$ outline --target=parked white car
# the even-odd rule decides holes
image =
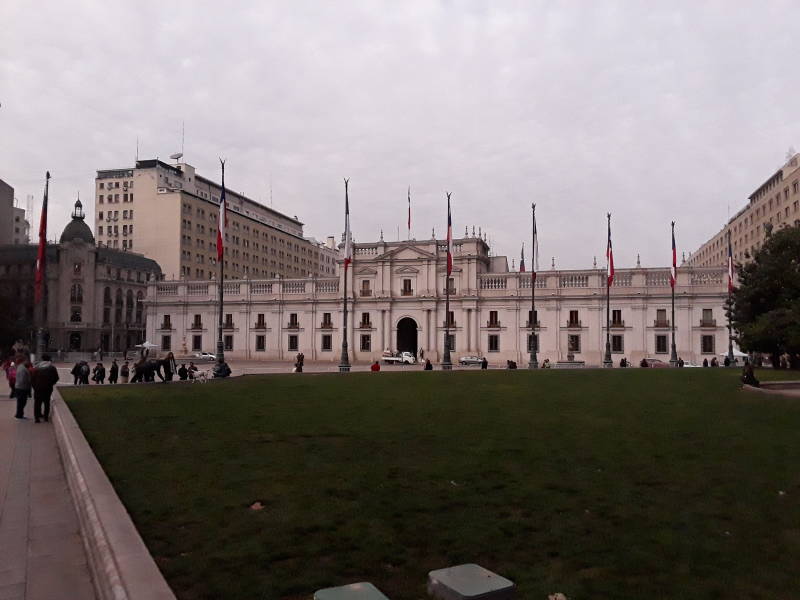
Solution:
[[[464,365],[481,365],[483,361],[483,357],[475,356],[463,356],[459,358],[459,364]]]
[[[387,364],[416,364],[416,358],[414,354],[410,352],[402,352],[397,354],[389,355],[384,355],[382,358],[383,362]]]
[[[193,354],[193,357],[198,360],[205,361],[216,361],[216,355],[211,353],[205,352],[198,352]]]

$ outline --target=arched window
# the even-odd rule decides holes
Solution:
[[[135,320],[137,324],[142,324],[143,300],[143,295],[142,291],[138,291],[136,295],[136,316]]]
[[[76,307],[72,307],[71,311],[70,322],[82,322],[82,311],[81,307],[77,306]]]
[[[131,323],[132,321],[134,305],[134,298],[132,290],[128,290],[126,294],[125,317],[125,323]]]
[[[75,303],[82,303],[83,299],[82,288],[81,284],[76,283],[71,286],[70,293],[70,302]]]
[[[112,298],[111,291],[110,287],[105,287],[104,292],[104,305],[111,305],[112,303]]]

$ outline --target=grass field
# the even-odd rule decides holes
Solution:
[[[171,384],[63,389],[64,395],[166,577],[180,599],[308,599],[315,589],[369,579],[394,600],[424,599],[428,570],[474,561],[516,581],[520,598],[536,600],[560,590],[571,599],[800,598],[800,404],[794,399],[739,391],[736,372],[722,369],[646,370],[604,371],[509,371],[257,376],[201,385]],[[264,510],[249,510],[254,501],[263,502]]]

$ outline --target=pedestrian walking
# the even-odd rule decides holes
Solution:
[[[96,366],[93,371],[93,380],[98,384],[103,384],[105,379],[106,372],[105,368],[101,362],[98,362]]]
[[[9,383],[10,391],[9,398],[14,398],[15,392],[14,394],[16,375],[16,366],[14,361],[10,358],[5,361],[4,365],[4,369],[8,383]]]
[[[16,400],[16,412],[15,417],[19,419],[25,419],[24,410],[31,392],[31,375],[30,370],[32,367],[28,357],[20,354],[15,360],[16,366],[16,378],[14,392]]]
[[[73,385],[79,385],[82,381],[81,382],[82,376],[82,365],[81,361],[77,361],[70,372],[73,376],[74,380]]]
[[[49,420],[50,408],[52,391],[59,378],[57,369],[51,361],[51,356],[46,353],[42,353],[42,361],[37,364],[31,380],[34,398],[34,414],[35,422],[38,423],[43,419],[47,423]]]
[[[484,358],[483,356],[481,363],[481,369],[484,370],[488,369],[488,361],[485,356]]]
[[[109,384],[116,384],[118,380],[119,368],[116,359],[113,359],[109,371]]]
[[[129,365],[127,361],[125,361],[120,369],[120,382],[124,384],[128,383],[129,379],[130,371]]]
[[[177,367],[173,352],[169,352],[163,362],[164,378],[167,381],[171,381],[174,375],[177,371]]]

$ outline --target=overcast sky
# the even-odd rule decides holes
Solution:
[[[727,215],[743,206],[749,194],[783,164],[789,146],[800,147],[798,55],[800,44],[800,4],[797,0],[746,2],[510,2],[358,1],[275,2],[85,1],[41,3],[29,0],[3,0],[0,6],[0,177],[12,185],[22,204],[29,193],[40,203],[45,170],[52,171],[50,238],[59,235],[78,192],[92,213],[95,170],[133,166],[138,136],[140,158],[167,157],[181,148],[181,122],[185,122],[185,159],[207,178],[219,179],[217,156],[227,157],[226,180],[233,189],[269,204],[271,182],[274,208],[301,218],[308,236],[342,235],[343,177],[350,176],[352,223],[357,242],[376,241],[382,228],[387,239],[405,238],[406,187],[412,185],[413,237],[443,236],[446,224],[445,189],[452,192],[455,235],[475,226],[487,231],[496,253],[518,260],[522,241],[530,248],[530,203],[537,202],[542,267],[585,268],[604,259],[607,211],[612,213],[616,264],[633,267],[639,252],[644,266],[666,266],[670,256],[669,221],[677,220],[678,251],[691,251],[722,227]]]

